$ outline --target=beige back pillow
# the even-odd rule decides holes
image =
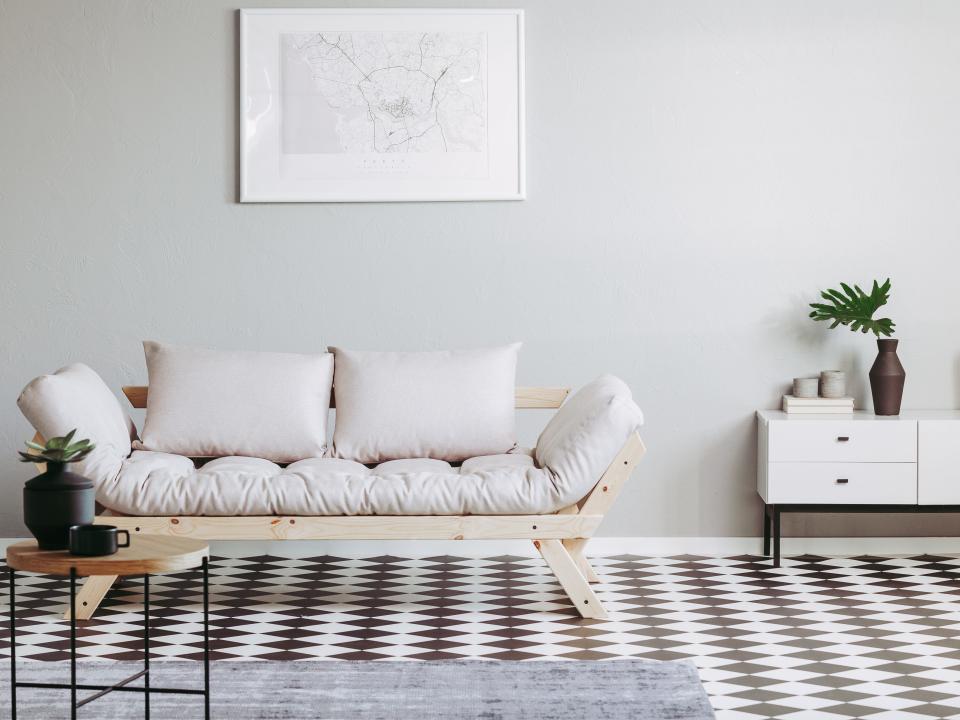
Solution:
[[[365,352],[331,348],[335,356],[336,420],[333,441],[335,456],[370,463],[401,458],[432,458],[449,461],[461,461],[469,457],[504,453],[515,447],[515,381],[519,343],[497,348],[469,351],[419,352]]]
[[[144,345],[149,381],[147,414],[141,439],[135,448],[197,457],[248,456],[284,462],[322,456],[326,448],[326,429],[333,373],[333,356],[327,353],[309,355],[266,352],[233,352],[174,346],[148,341]]]
[[[83,364],[75,363],[34,379],[25,387],[18,399],[18,406],[32,425],[47,440],[64,435],[76,428],[76,439],[88,438],[96,445],[93,453],[73,467],[75,471],[93,480],[99,485],[116,477],[122,462],[130,453],[132,440],[136,438],[136,428],[114,394],[94,370]]]

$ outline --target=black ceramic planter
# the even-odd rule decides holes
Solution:
[[[68,547],[69,528],[74,525],[92,524],[95,517],[95,490],[92,482],[83,476],[67,471],[64,463],[48,463],[46,471],[26,482],[23,493],[23,511],[25,524],[37,540],[40,548],[47,550],[64,549]]]

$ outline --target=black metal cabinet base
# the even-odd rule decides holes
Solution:
[[[769,557],[771,540],[773,544],[773,567],[781,567],[781,514],[786,513],[953,513],[960,512],[960,505],[845,505],[823,504],[765,504],[763,521],[764,537],[763,555]]]
[[[143,620],[144,665],[142,670],[109,686],[77,683],[76,662],[76,571],[73,567],[69,576],[70,588],[70,683],[18,682],[16,674],[16,656],[15,569],[9,568],[9,607],[11,698],[11,719],[17,720],[17,688],[69,689],[71,698],[71,719],[76,720],[79,708],[113,691],[142,693],[144,697],[144,718],[150,719],[150,693],[170,693],[202,696],[204,704],[204,717],[209,720],[210,716],[209,669],[209,581],[208,560],[204,557],[202,567],[203,580],[204,676],[204,689],[172,688],[151,688],[150,681],[149,575],[143,575],[144,608]],[[96,691],[78,701],[76,693],[80,690]],[[143,687],[128,684],[143,677]]]

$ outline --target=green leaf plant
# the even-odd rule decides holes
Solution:
[[[73,429],[65,436],[52,438],[43,445],[29,441],[25,443],[32,452],[18,451],[21,462],[44,463],[69,463],[83,460],[95,447],[88,438],[72,442],[77,429]]]
[[[886,304],[890,295],[891,282],[889,278],[880,285],[875,279],[869,295],[856,284],[852,288],[846,283],[840,283],[842,291],[831,289],[821,292],[821,296],[827,303],[809,303],[813,310],[808,317],[816,321],[831,321],[830,330],[842,325],[855,332],[859,330],[863,333],[873,332],[877,337],[885,336],[889,337],[893,334],[895,323],[889,318],[873,319],[878,309]]]

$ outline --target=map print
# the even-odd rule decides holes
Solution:
[[[283,94],[282,138],[284,153],[442,153],[486,151],[486,115],[484,83],[485,38],[483,33],[431,32],[339,32],[287,33],[281,35]]]

